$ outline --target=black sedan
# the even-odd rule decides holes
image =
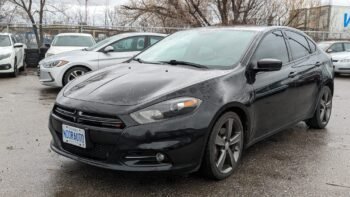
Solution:
[[[243,150],[253,144],[301,121],[305,121],[312,128],[321,129],[326,126],[331,116],[332,98],[334,88],[332,63],[328,56],[318,48],[312,39],[298,30],[282,27],[227,27],[225,28],[202,28],[179,32],[166,38],[127,62],[82,76],[68,84],[59,94],[50,117],[49,128],[53,137],[51,147],[55,152],[75,160],[103,168],[125,171],[161,171],[183,173],[189,173],[200,169],[211,178],[224,179],[233,173],[241,159]]]

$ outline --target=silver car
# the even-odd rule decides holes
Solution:
[[[165,34],[151,33],[123,33],[106,39],[89,48],[59,54],[46,58],[39,63],[39,74],[40,82],[44,85],[56,87],[60,87],[64,86],[69,82],[79,76],[83,75],[87,72],[96,70],[121,63],[129,59],[148,47],[154,44],[165,37]]]
[[[326,52],[331,56],[334,66],[334,70],[336,74],[350,74],[350,42],[344,41],[329,41],[325,42],[321,42],[317,44]]]

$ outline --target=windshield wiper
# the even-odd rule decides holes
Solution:
[[[201,68],[208,69],[208,67],[207,66],[195,63],[184,61],[171,60],[169,61],[162,61],[160,62],[172,65],[183,65],[195,67],[197,68]]]
[[[151,62],[145,61],[140,58],[133,58],[130,60],[136,61],[143,64],[161,64],[157,62]]]

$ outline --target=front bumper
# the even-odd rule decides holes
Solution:
[[[334,66],[334,69],[335,73],[350,74],[350,62],[343,63],[341,62],[333,62]]]
[[[61,68],[53,67],[55,68],[46,68],[41,65],[39,65],[38,70],[38,74],[40,83],[43,85],[55,87],[62,87],[62,81],[64,70]]]
[[[208,132],[208,128],[193,128],[187,125],[193,121],[181,118],[147,125],[137,125],[120,129],[110,129],[94,127],[68,121],[61,118],[52,113],[50,117],[49,128],[53,139],[51,143],[51,149],[57,153],[66,157],[91,165],[99,167],[121,171],[147,171],[170,172],[176,172],[187,173],[195,171],[200,167],[201,160],[205,146]],[[86,133],[87,148],[85,149],[73,146],[62,142],[62,124],[65,124],[84,129]],[[154,157],[157,153],[162,153],[167,157],[163,162],[157,162]]]
[[[10,73],[14,71],[14,69],[13,65],[10,60],[10,58],[5,58],[7,59],[0,60],[0,73]]]

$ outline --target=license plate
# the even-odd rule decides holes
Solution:
[[[77,146],[82,148],[86,148],[86,144],[85,131],[86,130],[82,129],[66,125],[63,124],[62,127],[62,134],[63,142],[66,143]]]

